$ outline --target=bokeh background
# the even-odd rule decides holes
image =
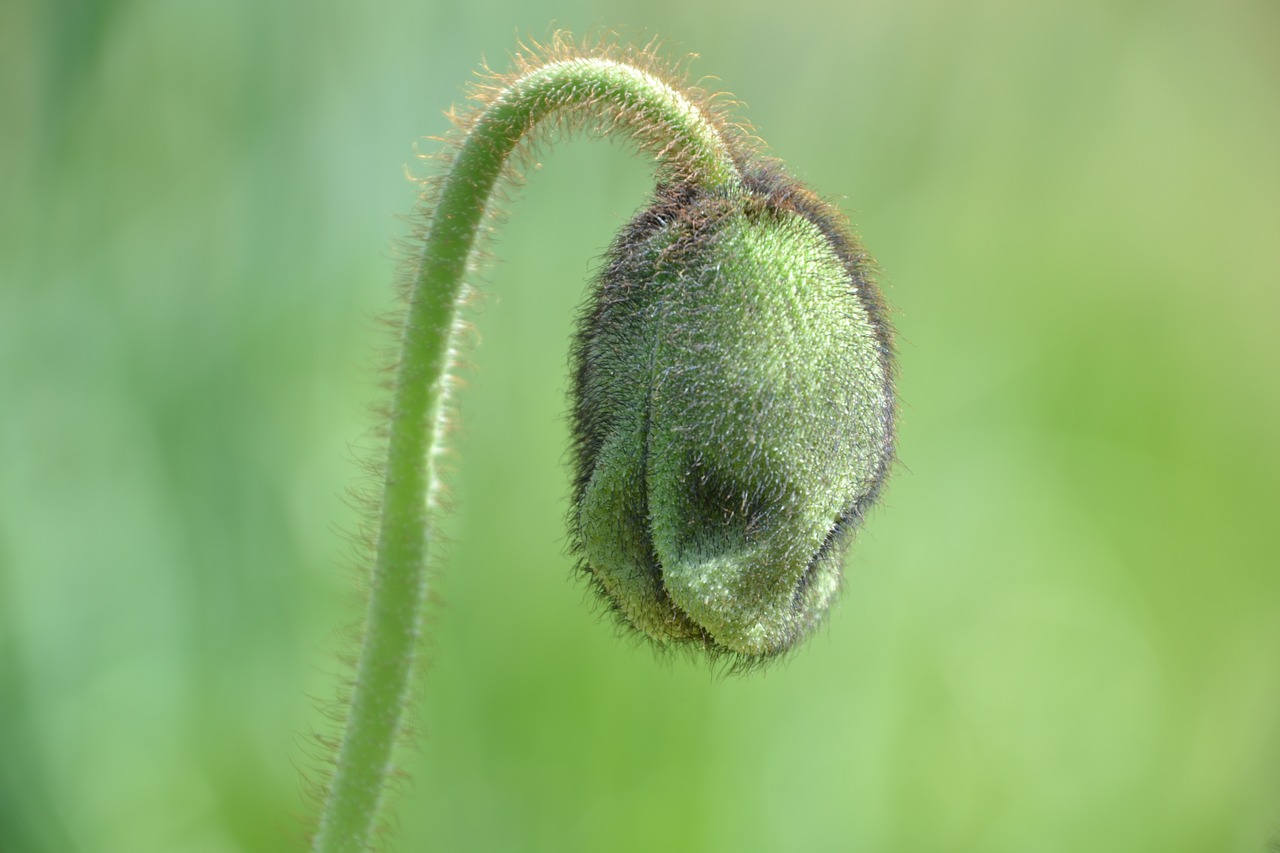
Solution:
[[[518,37],[608,26],[642,42],[655,35],[744,102],[743,113],[796,174],[843,204],[881,265],[901,336],[901,467],[857,544],[831,624],[786,664],[747,678],[725,677],[692,660],[662,660],[623,637],[589,604],[565,554],[567,340],[594,261],[649,190],[648,167],[620,146],[573,139],[546,151],[515,200],[484,275],[454,445],[450,542],[436,581],[428,669],[394,824],[397,850],[553,851],[1264,852],[1280,831],[1280,6],[1267,0],[763,2],[759,0],[313,3],[10,0],[0,6],[0,851],[278,851],[295,845],[311,807],[302,792],[318,766],[312,743],[355,609],[348,535],[359,519],[345,499],[370,429],[401,238],[416,196],[403,175],[417,139],[446,131],[446,109],[483,58],[499,68]]]

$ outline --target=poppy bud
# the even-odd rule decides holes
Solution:
[[[732,189],[683,184],[660,187],[650,207],[636,216],[615,240],[582,315],[573,354],[575,377],[573,406],[576,476],[569,532],[583,567],[618,617],[662,645],[689,643],[749,658],[776,655],[798,644],[821,622],[841,586],[841,560],[865,512],[878,495],[893,459],[894,402],[891,330],[866,256],[835,210],[793,180],[769,169],[753,173]]]

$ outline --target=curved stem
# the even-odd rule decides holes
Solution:
[[[380,523],[364,635],[347,722],[313,848],[318,853],[367,850],[373,834],[412,677],[426,591],[426,560],[432,520],[431,492],[435,487],[433,460],[456,311],[465,271],[491,192],[511,153],[525,133],[549,115],[605,119],[611,129],[624,129],[674,177],[732,190],[740,181],[730,148],[715,123],[687,98],[645,70],[607,58],[581,57],[547,63],[518,77],[486,106],[464,139],[440,190],[413,287],[393,387]]]

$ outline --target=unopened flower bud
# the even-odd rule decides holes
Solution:
[[[796,645],[822,621],[841,585],[843,554],[885,479],[893,458],[894,402],[891,330],[865,254],[849,234],[839,213],[791,179],[769,169],[750,175],[732,191],[685,184],[660,188],[654,201],[615,239],[581,320],[574,352],[575,495],[570,517],[571,536],[583,566],[622,621],[664,645],[690,643],[751,658],[778,654]]]

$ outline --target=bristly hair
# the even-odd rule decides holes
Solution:
[[[456,153],[482,114],[519,80],[552,64],[599,59],[633,67],[650,75],[691,103],[724,140],[735,162],[751,162],[764,147],[748,124],[731,117],[738,104],[725,94],[688,81],[688,67],[696,54],[671,62],[660,57],[661,43],[655,38],[639,48],[621,42],[613,32],[605,32],[578,40],[564,30],[553,33],[544,44],[524,39],[509,57],[509,71],[498,73],[485,64],[465,91],[468,103],[451,107],[446,113],[454,130],[444,136],[429,138],[436,150],[416,155],[425,168],[411,176],[419,185],[419,200],[400,278],[401,292],[408,292],[417,271],[418,249],[429,229],[441,186]],[[485,257],[485,245],[512,192],[521,186],[523,171],[536,160],[540,144],[561,134],[576,132],[592,136],[616,136],[633,150],[648,153],[658,161],[658,182],[697,182],[697,166],[676,156],[668,128],[653,125],[640,111],[629,105],[619,106],[602,99],[594,103],[574,102],[572,113],[558,109],[524,135],[503,168],[502,177],[486,209],[486,227],[481,229],[481,244],[473,254],[472,264]]]
[[[464,136],[484,110],[522,78],[557,63],[600,60],[630,67],[649,75],[691,103],[735,153],[741,148],[747,154],[759,144],[750,127],[732,117],[737,104],[725,92],[713,91],[689,80],[689,67],[696,54],[670,62],[659,55],[663,45],[655,38],[639,48],[621,42],[611,31],[577,40],[567,31],[554,32],[545,44],[521,42],[509,59],[509,71],[501,74],[486,67],[467,91],[472,108],[461,112],[449,111],[455,126]],[[670,155],[673,143],[668,128],[650,124],[633,105],[610,105],[602,99],[594,103],[575,102],[573,116],[559,112],[522,140],[513,165],[522,166],[537,142],[556,132],[584,132],[590,135],[611,135],[626,129],[627,139],[635,148],[659,156]],[[659,181],[678,178],[697,179],[696,170],[689,166],[689,172],[659,173]]]

